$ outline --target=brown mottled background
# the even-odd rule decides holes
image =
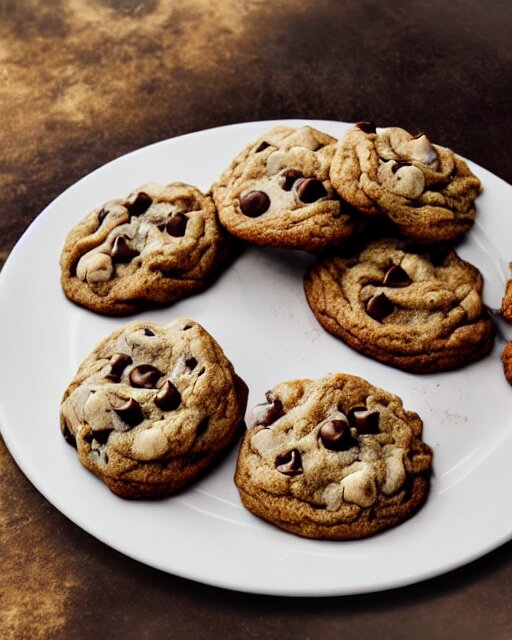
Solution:
[[[0,267],[26,227],[48,203],[69,185],[103,163],[145,144],[203,128],[250,120],[301,117],[355,121],[363,119],[427,132],[434,141],[451,147],[512,183],[511,70],[512,5],[509,0],[482,2],[478,0],[338,0],[145,0],[0,0]],[[156,638],[375,638],[508,639],[512,637],[512,543],[470,565],[445,576],[414,586],[380,594],[315,600],[285,599],[238,594],[200,585],[155,571],[124,557],[84,533],[48,504],[21,474],[0,440],[0,637],[9,639]],[[478,506],[475,500],[475,523],[478,527]]]

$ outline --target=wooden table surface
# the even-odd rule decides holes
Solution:
[[[512,105],[511,44],[512,4],[508,1],[446,0],[345,0],[234,0],[89,0],[5,0],[0,3],[0,268],[17,240],[42,209],[70,184],[108,161],[141,146],[192,131],[237,122],[298,117],[349,121],[367,120],[427,132],[432,140],[450,147],[512,183]],[[0,637],[21,639],[142,638],[359,638],[511,639],[512,635],[512,542],[465,567],[423,583],[383,593],[314,599],[284,598],[243,594],[202,585],[148,568],[103,545],[62,516],[25,478],[0,440]],[[475,499],[475,527],[478,523],[478,505]]]

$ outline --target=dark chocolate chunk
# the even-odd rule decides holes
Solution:
[[[141,191],[137,196],[133,203],[127,205],[130,215],[135,216],[143,215],[151,205],[153,201],[151,197],[147,194]]]
[[[268,142],[264,141],[262,141],[255,150],[255,153],[258,153],[264,150],[270,146],[271,146]]]
[[[114,382],[119,382],[121,378],[123,372],[126,367],[132,363],[132,358],[128,355],[121,353],[114,353],[110,360],[111,369],[106,377]]]
[[[116,408],[114,407],[113,409],[116,413],[125,423],[131,427],[138,425],[139,423],[143,421],[144,417],[141,406],[139,404],[135,399],[131,398],[125,403],[120,407]],[[95,433],[96,440],[97,438]]]
[[[296,188],[298,198],[305,203],[312,203],[326,196],[327,195],[327,191],[320,180],[313,178],[307,178],[299,182]]]
[[[148,327],[144,327],[143,330],[145,335],[149,337],[151,337],[155,336],[155,333]]]
[[[197,364],[197,360],[192,355],[191,357],[187,357],[185,360],[185,364],[191,371],[195,368]]]
[[[397,265],[392,265],[387,271],[384,277],[383,282],[384,285],[390,287],[406,287],[412,283],[411,279],[405,270],[401,267]]]
[[[348,417],[350,425],[356,428],[359,435],[372,435],[380,432],[379,423],[380,416],[378,411],[369,410],[365,407],[352,407],[348,413]]]
[[[394,174],[396,174],[397,171],[403,167],[410,166],[412,166],[410,162],[400,161],[398,161],[394,163],[391,169]]]
[[[74,447],[76,450],[77,446],[76,439],[74,435],[70,430],[66,424],[65,423],[62,427],[62,434],[67,443]]]
[[[269,390],[266,394],[267,403],[264,403],[256,406],[263,408],[263,415],[257,423],[264,426],[268,426],[284,415],[284,412],[281,400],[273,395]]]
[[[365,133],[370,134],[376,133],[376,127],[372,122],[368,121],[360,121],[362,122],[357,122],[355,126],[356,126]]]
[[[162,374],[155,366],[148,364],[143,364],[135,367],[130,371],[129,378],[131,386],[138,388],[148,388],[146,389],[156,388],[156,384],[162,375]]]
[[[156,395],[154,401],[157,407],[165,411],[175,410],[181,403],[181,395],[174,385],[167,379],[164,384]]]
[[[302,173],[300,171],[292,169],[284,171],[280,179],[280,184],[282,189],[286,191],[290,191],[297,180],[302,177]]]
[[[369,316],[380,322],[386,317],[392,313],[394,309],[394,305],[384,293],[379,293],[369,299],[366,305],[366,310]]]
[[[322,425],[319,432],[320,439],[322,443],[327,449],[337,451],[346,450],[357,445],[357,441],[351,436],[349,421],[345,418],[337,418]]]
[[[185,235],[188,218],[185,214],[181,212],[176,212],[170,219],[165,227],[168,234],[174,237],[182,237]]]
[[[275,460],[276,470],[285,475],[292,476],[300,474],[303,472],[301,455],[297,449],[293,449],[285,453],[278,455]]]
[[[250,191],[240,199],[240,208],[243,214],[249,217],[257,217],[265,213],[270,206],[270,199],[267,194],[261,191]]]
[[[110,253],[115,262],[129,262],[135,257],[139,255],[139,251],[129,246],[126,237],[122,235],[120,235],[115,238]]]

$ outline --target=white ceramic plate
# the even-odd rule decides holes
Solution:
[[[512,390],[504,379],[499,356],[505,342],[499,338],[490,356],[457,372],[420,376],[400,372],[359,355],[320,328],[305,301],[302,288],[302,274],[312,258],[302,253],[251,248],[230,267],[210,290],[162,310],[140,314],[136,317],[163,323],[184,315],[201,322],[217,339],[250,389],[249,408],[262,400],[264,392],[280,381],[341,371],[356,374],[402,397],[406,408],[418,412],[424,421],[424,438],[434,449],[434,476],[428,502],[415,517],[395,528],[365,540],[342,543],[306,540],[284,532],[254,517],[242,507],[233,480],[236,450],[208,476],[178,496],[158,501],[130,502],[118,498],[79,464],[75,450],[64,442],[59,429],[60,396],[82,360],[99,340],[130,319],[105,318],[71,304],[60,291],[58,260],[66,233],[91,209],[109,199],[122,196],[148,181],[186,181],[206,191],[239,150],[276,123],[260,122],[217,128],[164,141],[121,157],[90,174],[57,198],[33,223],[12,252],[0,276],[0,421],[3,437],[20,468],[47,499],[76,524],[111,547],[148,565],[205,583],[250,592],[289,595],[346,594],[379,590],[408,584],[448,571],[488,552],[512,537]],[[471,167],[484,184],[484,193],[478,198],[478,222],[459,251],[482,270],[485,280],[485,301],[494,308],[500,305],[510,253],[512,187],[472,162]],[[322,121],[290,121],[292,127],[308,123],[339,138],[349,125]]]

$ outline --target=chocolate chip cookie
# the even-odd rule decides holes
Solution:
[[[330,176],[333,185],[342,198],[364,213],[369,214],[382,214],[394,223],[400,232],[406,236],[422,242],[438,242],[451,241],[464,235],[473,225],[475,217],[475,200],[481,190],[481,183],[472,173],[465,162],[454,154],[453,150],[431,143],[425,134],[412,135],[402,128],[394,127],[377,130],[373,124],[362,122],[351,128],[337,146],[331,165]]]
[[[397,396],[373,386],[361,378],[343,374],[333,374],[317,380],[298,380],[281,383],[266,394],[267,402],[254,408],[252,426],[245,434],[238,458],[235,480],[243,503],[250,511],[284,529],[305,537],[344,540],[362,538],[396,525],[413,515],[423,504],[428,494],[433,452],[422,440],[422,422],[417,414],[404,410],[402,402]]]
[[[501,357],[505,376],[508,382],[512,385],[512,342],[508,342],[505,347],[502,353]]]
[[[361,353],[398,368],[413,372],[435,372],[456,368],[486,355],[492,347],[494,336],[493,323],[482,303],[483,280],[479,271],[459,257],[454,250],[412,244],[408,241],[392,238],[377,239],[349,256],[333,256],[318,260],[306,274],[304,283],[307,300],[317,319],[324,328]]]
[[[169,304],[206,287],[211,281],[227,254],[226,240],[218,222],[216,209],[211,198],[192,186],[182,183],[172,183],[165,186],[150,183],[134,191],[125,199],[113,200],[94,210],[68,234],[61,257],[61,283],[66,296],[73,301],[96,312],[109,315],[126,315],[149,307]]]
[[[154,497],[171,495],[190,483],[211,466],[218,456],[239,436],[247,402],[247,386],[237,375],[217,342],[197,322],[181,317],[164,327],[151,323],[134,323],[116,331],[99,343],[82,364],[64,394],[61,407],[61,429],[66,440],[77,448],[80,462],[105,482],[114,493],[126,498]]]
[[[357,215],[345,203],[341,202],[329,179],[329,167],[334,153],[336,140],[330,136],[307,126],[296,128],[276,126],[249,146],[236,157],[229,168],[212,187],[213,196],[218,209],[221,223],[234,235],[243,240],[260,245],[315,251],[323,247],[337,244],[354,233],[358,227]]]
[[[507,282],[504,296],[503,296],[501,312],[503,317],[509,322],[512,323],[512,275]],[[510,266],[512,271],[512,262]]]

